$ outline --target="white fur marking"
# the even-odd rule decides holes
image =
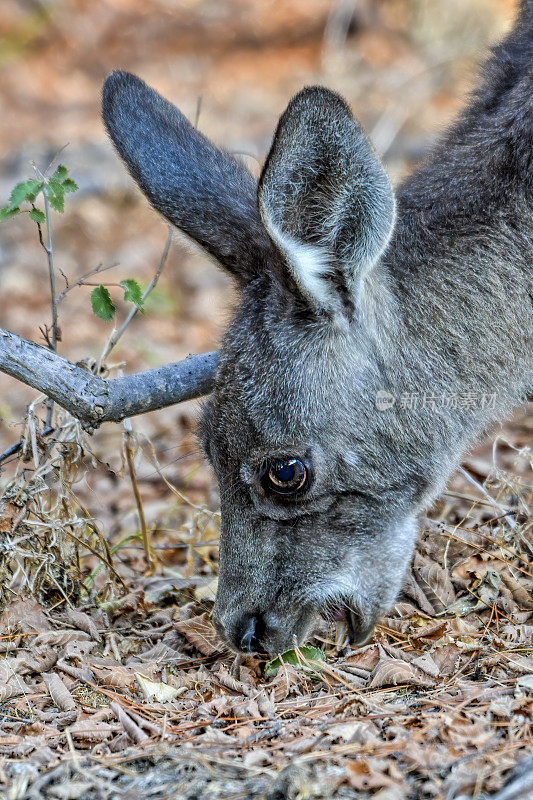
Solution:
[[[306,296],[320,306],[330,308],[335,302],[335,292],[332,286],[324,279],[324,275],[332,272],[329,254],[326,249],[311,244],[303,244],[287,234],[282,232],[272,219],[262,203],[262,215],[265,226],[271,237],[286,257],[295,281]]]

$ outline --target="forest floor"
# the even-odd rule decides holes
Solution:
[[[169,485],[174,501],[149,500],[143,481],[144,509],[159,563],[153,575],[147,575],[144,553],[132,518],[128,536],[110,540],[112,569],[107,562],[94,521],[71,509],[63,519],[47,510],[46,483],[22,470],[12,483],[0,523],[11,549],[3,560],[4,610],[0,618],[0,781],[10,788],[9,798],[217,797],[368,798],[384,799],[481,797],[499,790],[512,767],[531,754],[533,702],[533,589],[530,428],[525,418],[507,428],[504,438],[474,454],[422,526],[420,541],[403,593],[368,645],[351,651],[341,624],[323,625],[313,643],[325,654],[322,661],[304,647],[276,669],[257,657],[238,662],[218,639],[209,620],[216,586],[216,545],[219,516],[197,500],[201,484]],[[81,590],[56,568],[67,546],[58,539],[67,530],[82,562],[94,564]],[[39,597],[18,598],[4,587],[16,585],[15,568],[35,575],[35,552],[47,552],[37,583]],[[39,465],[52,464],[58,473],[73,441],[64,433],[61,444]],[[141,442],[137,462],[139,473],[150,462],[157,476],[159,468]],[[63,502],[74,502],[68,479],[62,491]],[[82,437],[76,423],[70,421],[68,431]],[[92,536],[82,531],[92,523]]]
[[[533,797],[528,761],[532,752],[533,690],[533,416],[527,407],[472,451],[437,504],[421,522],[420,543],[401,597],[367,646],[351,651],[341,624],[322,626],[313,642],[325,655],[318,661],[304,648],[276,670],[263,659],[236,660],[217,638],[209,620],[217,581],[218,497],[214,479],[199,455],[194,433],[199,403],[190,403],[132,420],[133,431],[109,424],[89,437],[73,419],[56,411],[54,436],[41,438],[43,404],[32,391],[0,375],[0,452],[24,435],[24,451],[1,464],[0,485],[0,796],[15,800],[210,798],[436,800],[493,797],[516,800]],[[146,285],[156,271],[167,230],[138,196],[105,138],[98,114],[100,81],[114,67],[130,68],[158,87],[194,118],[200,102],[200,128],[228,148],[245,154],[253,171],[264,156],[276,119],[292,93],[305,84],[321,81],[342,92],[360,116],[395,180],[408,172],[460,105],[484,47],[505,29],[515,4],[510,0],[363,1],[348,27],[343,22],[341,2],[288,0],[274,9],[268,1],[51,0],[45,4],[4,3],[0,20],[0,101],[0,206],[15,182],[30,176],[32,159],[44,167],[68,141],[60,156],[81,188],[54,219],[55,265],[73,281],[99,264],[117,263],[108,281],[132,277]],[[228,280],[208,262],[174,242],[158,285],[105,364],[109,374],[154,366],[215,347],[233,299]],[[17,219],[0,225],[0,326],[37,341],[50,313],[46,261],[31,222]],[[75,287],[60,304],[61,353],[74,361],[97,359],[112,330],[91,314],[88,287]],[[149,567],[142,541],[139,511],[143,513],[156,561]],[[116,297],[120,323],[127,312]],[[514,789],[499,793],[515,774]]]

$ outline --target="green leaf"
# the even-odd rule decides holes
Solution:
[[[19,207],[11,208],[10,206],[6,206],[0,209],[0,221],[5,221],[14,216],[21,211]]]
[[[78,190],[79,187],[75,181],[69,178],[67,178],[67,179],[63,181],[62,185],[65,192],[66,193],[74,192]]]
[[[49,198],[50,204],[52,208],[60,213],[64,213],[64,196],[63,195],[59,196],[50,196]]]
[[[29,179],[29,180],[18,183],[13,189],[10,196],[9,208],[13,209],[17,207],[25,200],[32,202],[36,197],[38,193],[43,187],[43,182],[33,179]]]
[[[52,193],[57,197],[61,197],[66,193],[74,192],[79,188],[75,181],[69,177],[68,168],[63,165],[59,165],[52,176],[48,181],[48,185]]]
[[[59,183],[63,183],[68,177],[68,168],[65,166],[60,164],[57,168],[52,176],[51,180],[55,180],[59,182]]]
[[[63,184],[59,181],[53,178],[50,178],[47,185],[48,185],[49,193],[52,193],[56,195],[63,195],[64,191]]]
[[[36,222],[37,223],[44,223],[46,219],[45,214],[40,210],[34,207],[29,213],[30,218]]]
[[[57,212],[64,213],[64,190],[62,185],[56,181],[51,179],[48,183],[48,195],[50,204]]]
[[[141,288],[135,280],[131,279],[120,280],[120,284],[124,291],[124,300],[134,303],[138,310],[144,313],[144,302]]]
[[[286,651],[276,658],[268,662],[265,666],[265,673],[267,677],[275,677],[280,667],[285,663],[290,665],[298,670],[313,674],[317,674],[321,668],[320,662],[325,661],[325,655],[320,649],[310,646],[299,647],[298,652],[294,649]]]
[[[100,285],[91,291],[91,299],[92,309],[95,315],[107,322],[111,321],[116,311],[116,309],[111,299],[110,293],[106,287],[102,285]]]

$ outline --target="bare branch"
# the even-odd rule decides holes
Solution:
[[[86,428],[94,428],[103,422],[110,421],[118,422],[128,417],[144,413],[207,394],[211,391],[218,362],[218,354],[214,352],[191,356],[181,361],[127,376],[111,379],[105,379],[91,373],[44,347],[0,328],[0,370],[41,392],[64,408],[81,421]]]
[[[86,279],[100,273],[114,268],[118,266],[118,262],[107,265],[99,264],[99,266],[89,271],[72,283],[69,283],[67,276],[60,270],[66,285],[65,287],[57,297],[57,303],[59,304],[72,289],[78,286],[86,285]]]

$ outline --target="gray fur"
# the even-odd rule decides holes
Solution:
[[[108,78],[106,121],[119,151],[153,204],[218,257],[240,280],[240,302],[222,344],[215,388],[205,407],[199,433],[220,485],[222,520],[219,587],[215,615],[217,629],[232,646],[278,652],[306,640],[320,612],[344,605],[354,642],[366,640],[379,616],[393,604],[413,551],[418,516],[441,491],[467,449],[492,422],[502,419],[533,387],[533,1],[525,1],[514,30],[488,60],[480,88],[428,161],[397,190],[394,230],[392,194],[381,167],[341,98],[321,88],[306,89],[291,102],[281,121],[260,182],[259,203],[267,228],[274,222],[285,238],[270,239],[249,196],[250,177],[237,162],[215,151],[168,104],[136,78],[122,74]],[[314,475],[309,491],[292,500],[266,496],[260,479],[264,465],[279,455],[306,460]],[[317,280],[303,284],[295,276],[294,242],[308,248],[299,269],[318,258]],[[460,396],[458,407],[409,407],[401,397],[413,392],[437,399]],[[377,410],[376,395],[388,391],[397,401],[387,410]],[[144,110],[134,112],[129,98],[134,89]],[[183,196],[194,204],[195,220],[191,222]],[[157,168],[146,147],[157,145]],[[208,234],[196,235],[205,223]],[[472,407],[468,393],[479,399]]]

